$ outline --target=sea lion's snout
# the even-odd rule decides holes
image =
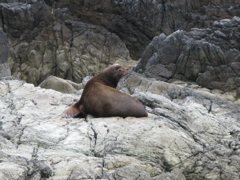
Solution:
[[[129,73],[129,69],[128,68],[124,68],[122,67],[118,70],[121,75],[122,73],[122,76],[124,76],[128,74]]]

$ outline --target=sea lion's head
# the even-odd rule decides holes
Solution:
[[[127,74],[128,74],[129,70],[128,68],[125,68],[119,65],[120,64],[115,64],[113,65],[112,65],[103,70],[104,71],[100,74],[104,76],[106,76],[104,77],[108,79],[104,79],[110,81],[115,85],[117,85],[117,84],[121,78]]]
[[[109,67],[109,73],[113,80],[114,78],[117,82],[118,81],[124,76],[128,74],[129,70],[128,68],[125,68],[121,66],[119,64],[115,64]]]

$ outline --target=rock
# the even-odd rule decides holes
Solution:
[[[61,78],[54,76],[50,76],[40,84],[39,87],[48,89],[52,89],[63,93],[68,93],[72,94],[77,92],[78,90],[83,89],[83,88],[82,84],[78,84],[73,82],[69,80],[65,80]]]
[[[209,165],[214,172],[210,172],[196,175],[195,173],[184,174],[186,178],[193,179],[197,178],[204,179],[218,179],[223,176],[215,174],[216,170],[213,170],[217,163],[226,157],[228,153],[235,152],[239,153],[239,149],[237,150],[231,146],[227,145],[229,142],[231,145],[231,141],[228,141],[226,137],[230,134],[235,134],[233,136],[235,140],[233,144],[238,146],[240,142],[236,139],[236,134],[239,134],[239,130],[235,131],[224,129],[229,128],[231,129],[229,125],[223,125],[225,124],[229,124],[229,119],[222,119],[224,112],[222,108],[227,106],[238,114],[232,113],[228,115],[234,118],[233,129],[238,128],[235,126],[240,117],[239,114],[240,108],[239,104],[225,104],[226,102],[220,99],[221,95],[214,94],[210,92],[195,86],[195,88],[189,88],[180,84],[174,87],[174,84],[162,83],[158,90],[154,89],[155,93],[153,95],[151,86],[160,82],[149,81],[149,79],[141,78],[133,74],[122,83],[126,85],[121,89],[132,94],[136,98],[138,98],[141,102],[149,107],[148,111],[155,115],[150,118],[161,119],[162,122],[164,120],[159,117],[165,117],[167,120],[174,121],[182,128],[186,130],[192,137],[203,149],[196,152],[199,155],[194,155],[193,159],[197,158],[200,154],[204,153],[204,159],[211,154],[211,162],[205,163],[204,162],[203,158],[199,164],[192,168],[199,172],[204,170],[208,167],[203,167],[201,163],[205,164],[211,163]],[[223,139],[219,140],[213,139],[211,140],[210,135],[217,129],[217,133],[223,133]],[[175,160],[171,154],[171,159],[167,159],[166,165],[170,162]],[[216,124],[213,122],[219,112],[220,113]],[[238,179],[238,175],[233,175],[232,179]],[[218,168],[222,169],[225,165],[221,164]],[[183,163],[187,163],[188,159],[180,162]],[[232,171],[226,169],[225,173]],[[172,103],[176,103],[172,109]],[[158,98],[160,94],[163,98]],[[214,144],[217,145],[215,147],[211,146]],[[219,144],[214,142],[216,142],[222,142]],[[204,110],[207,113],[203,113]],[[214,114],[214,118],[211,114]],[[167,139],[170,140],[169,136]],[[185,103],[185,108],[183,108]]]
[[[105,1],[81,0],[61,0],[57,1],[47,0],[30,0],[26,1],[10,0],[5,0],[0,5],[0,28],[7,34],[10,46],[10,51],[9,64],[13,76],[31,83],[38,85],[49,76],[52,75],[71,80],[79,84],[85,76],[94,75],[101,71],[102,69],[118,60],[138,60],[142,55],[146,47],[154,37],[162,33],[169,35],[179,29],[189,31],[193,28],[208,28],[212,29],[217,28],[214,34],[217,42],[219,38],[227,42],[230,37],[231,43],[219,43],[234,50],[233,46],[237,45],[239,41],[233,39],[239,38],[235,30],[229,30],[229,37],[226,33],[230,23],[225,19],[239,16],[239,3],[236,1],[225,1],[220,3],[214,0],[207,1],[195,0],[187,3],[183,0],[167,1],[142,1],[134,0],[130,1],[124,0]],[[175,67],[171,66],[166,68],[161,66],[159,67],[169,79],[172,75],[172,71]],[[226,58],[231,61],[235,57],[231,51]],[[195,32],[194,35],[199,37],[207,32]],[[220,23],[217,22],[222,19]]]
[[[127,61],[123,60],[118,60],[113,64],[119,64],[123,67],[130,69],[132,69],[136,67],[138,63],[138,61],[131,60]]]
[[[0,32],[0,78],[8,76],[12,75],[11,74],[10,69],[8,65],[8,59],[9,51],[9,47],[7,38],[5,34],[1,29]]]
[[[129,53],[125,45],[120,39],[119,37],[105,29],[104,27],[78,21],[74,17],[70,15],[68,9],[52,9],[43,1],[30,1],[27,3],[18,3],[12,2],[0,4],[1,14],[2,19],[4,19],[4,28],[6,32],[8,32],[10,47],[11,45],[11,57],[9,58],[12,75],[28,82],[38,85],[49,76],[52,75],[71,80],[79,84],[86,75],[94,75],[110,64],[111,64],[118,60],[131,60]]]
[[[174,170],[169,173],[170,172],[166,173],[162,173],[162,174],[158,176],[153,178],[155,180],[167,180],[165,179],[172,180],[186,180],[185,176],[182,174],[181,170],[177,169],[174,169]]]
[[[219,22],[215,22],[213,30],[209,29],[193,29],[189,32],[183,31],[177,31],[168,36],[162,34],[154,38],[145,51],[135,71],[145,74],[147,77],[151,77],[158,80],[171,81],[178,79],[186,81],[193,81],[204,87],[212,89],[219,89],[226,92],[235,91],[240,87],[240,73],[239,63],[240,52],[238,43],[240,39],[239,26],[240,19],[237,17],[232,18],[234,19],[224,20]],[[233,29],[234,33],[231,33]]]
[[[1,179],[13,179],[17,177],[19,179],[27,179],[25,178],[33,179],[50,178],[48,177],[52,176],[52,171],[49,167],[49,166],[37,160],[23,158],[25,157],[11,155],[4,153],[1,150],[0,155],[1,164],[0,171],[0,175]]]
[[[235,1],[226,1],[219,3],[218,1],[212,0],[204,2],[200,0],[196,0],[189,2],[183,0],[167,1],[161,1],[115,0],[111,1],[109,0],[102,2],[91,0],[86,1],[84,0],[69,0],[71,1],[61,0],[60,2],[53,4],[58,8],[69,7],[69,11],[76,16],[81,18],[81,21],[93,24],[102,25],[111,32],[113,32],[119,36],[126,45],[130,52],[133,59],[139,59],[141,56],[145,48],[153,38],[161,33],[164,33],[168,35],[177,30],[180,29],[188,31],[193,27],[202,28],[210,28],[214,22],[214,21],[227,18],[231,18],[240,14],[239,3]]]
[[[239,179],[240,149],[240,121],[239,58],[239,3],[235,1],[187,1],[124,1],[62,0],[56,1],[30,0],[26,1],[6,0],[0,4],[0,27],[7,35],[10,47],[9,65],[14,76],[35,84],[30,84],[17,80],[0,80],[0,179],[49,179],[53,180],[78,179],[142,179],[146,180],[165,179],[216,179],[235,180]],[[149,118],[122,118],[118,117],[102,118],[95,118],[89,115],[85,118],[64,119],[60,117],[63,111],[79,99],[80,90],[78,94],[69,94],[33,86],[39,84],[49,77],[41,86],[57,89],[60,83],[68,92],[74,93],[85,84],[89,77],[100,72],[105,66],[117,62],[122,63],[141,58],[136,70],[143,73],[145,77],[133,72],[121,81],[118,88],[144,103],[149,114]],[[64,81],[55,76],[76,82]],[[0,44],[0,50],[4,49]]]
[[[220,89],[226,92],[228,92],[234,90],[238,91],[237,90],[240,86],[240,62],[233,62],[235,63],[230,63],[226,65],[222,65],[218,67],[208,67],[205,73],[200,73],[197,80],[197,83],[205,87],[212,89]]]
[[[119,83],[120,89],[130,94],[144,103],[149,113],[149,118],[122,118],[118,117],[102,118],[96,118],[89,116],[84,119],[75,118],[71,119],[61,118],[61,114],[65,109],[79,99],[79,95],[62,93],[49,89],[45,89],[17,80],[5,80],[0,82],[0,178],[5,179],[44,179],[58,180],[65,179],[120,179],[124,178],[129,179],[142,179],[151,180],[168,178],[173,179],[238,179],[240,170],[239,166],[240,160],[239,156],[240,144],[239,137],[240,131],[239,127],[240,105],[236,103],[231,103],[219,98],[217,93],[200,87],[194,84],[180,82],[170,83],[144,78],[133,72]]]

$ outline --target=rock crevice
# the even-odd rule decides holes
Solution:
[[[145,104],[149,114],[149,118],[121,118],[117,117],[105,118],[95,118],[91,116],[84,118],[65,119],[60,117],[62,112],[79,97],[72,94],[65,94],[49,89],[44,89],[16,80],[6,80],[0,82],[0,115],[1,119],[0,148],[0,176],[6,178],[18,177],[24,179],[84,179],[95,179],[99,178],[106,179],[136,178],[154,180],[168,177],[184,179],[237,179],[239,175],[239,126],[240,109],[238,103],[227,102],[224,96],[200,87],[194,84],[181,82],[169,83],[144,78],[133,72],[129,76],[122,80],[119,85],[120,89],[138,99]],[[14,173],[10,173],[9,166]]]

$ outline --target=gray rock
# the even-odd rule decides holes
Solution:
[[[69,80],[65,80],[61,78],[54,76],[50,76],[40,84],[39,87],[48,89],[52,89],[63,93],[73,93],[71,94],[75,93],[81,89],[83,89],[83,85],[82,84],[78,84],[73,82]]]
[[[153,178],[153,180],[186,180],[185,176],[182,174],[181,170],[177,169],[174,169],[173,171],[165,173],[163,173],[160,175]]]
[[[214,23],[213,30],[209,29],[193,29],[189,32],[183,31],[177,31],[168,36],[162,34],[154,38],[145,51],[135,71],[145,74],[148,77],[156,78],[157,80],[172,81],[177,79],[185,81],[193,81],[204,87],[212,89],[219,89],[226,92],[231,91],[236,91],[240,86],[240,71],[239,56],[240,58],[239,43],[240,38],[239,25],[240,20],[237,16],[232,19],[224,20]]]
[[[17,80],[0,81],[0,175],[1,179],[13,178],[20,179],[49,179],[53,180],[70,179],[147,179],[151,180],[160,179],[219,179],[234,180],[239,178],[240,148],[239,136],[240,130],[239,126],[240,108],[239,102],[231,103],[224,100],[223,95],[200,87],[194,84],[181,82],[169,83],[144,78],[133,72],[119,83],[119,89],[130,94],[144,103],[149,113],[149,118],[122,118],[118,117],[104,118],[96,118],[89,116],[85,119],[66,119],[60,117],[61,113],[75,101],[79,99],[79,95],[65,94],[49,89],[45,89]]]
[[[54,76],[50,76],[40,84],[39,87],[48,89],[52,89],[63,93],[68,93],[73,94],[71,93],[76,93],[80,90],[83,89],[86,84],[92,77],[93,76],[88,76],[84,78],[83,78],[82,82],[78,84],[79,83],[74,83],[73,81],[67,80]],[[130,69],[137,65],[137,62],[135,61],[127,61],[119,60],[115,62],[115,63],[119,64],[124,67]]]
[[[192,27],[201,28],[211,28],[214,22],[214,21],[226,18],[231,18],[235,16],[239,16],[239,3],[235,1],[225,1],[220,3],[214,0],[207,1],[195,0],[188,2],[184,0],[164,1],[152,1],[126,0],[100,1],[102,2],[91,0],[86,1],[84,0],[62,0],[54,4],[57,8],[69,7],[69,11],[79,17],[85,22],[91,22],[91,24],[100,24],[110,31],[116,33],[121,38],[128,48],[131,53],[131,57],[138,60],[141,56],[145,48],[153,38],[161,33],[164,33],[168,35],[179,29],[189,31]]]
[[[3,179],[16,179],[16,178],[20,180],[31,179],[41,179],[48,178],[52,175],[52,171],[49,166],[40,161],[32,159],[28,159],[20,156],[10,155],[0,151],[0,159],[1,163],[0,172],[0,178]]]
[[[8,76],[12,75],[11,74],[10,69],[8,64],[9,48],[8,41],[6,36],[4,32],[0,29],[0,78]]]
[[[162,33],[168,35],[179,29],[189,31],[193,28],[209,28],[215,30],[212,41],[226,47],[230,50],[237,46],[238,48],[238,33],[231,27],[229,33],[227,29],[231,26],[228,20],[218,21],[227,18],[231,18],[239,16],[239,3],[236,1],[225,1],[220,3],[213,0],[203,2],[200,0],[196,0],[186,3],[185,0],[165,1],[113,0],[115,1],[71,0],[61,0],[57,1],[49,0],[30,0],[26,1],[22,0],[4,0],[0,5],[0,27],[8,36],[10,47],[10,54],[9,61],[12,75],[18,78],[37,85],[51,75],[71,80],[79,84],[85,76],[94,75],[110,64],[118,60],[138,60],[142,55],[146,47],[154,37]],[[172,70],[176,66],[170,65],[166,68],[160,65],[161,75],[167,75],[167,79],[173,75]],[[208,34],[208,29],[203,31],[194,30],[192,35],[200,38]],[[226,54],[226,60],[236,62],[234,54],[229,51],[228,55]]]
[[[69,11],[65,8],[59,9],[52,9],[43,1],[30,1],[27,3],[18,3],[14,2],[4,3],[0,3],[1,18],[4,22],[4,30],[8,33],[11,50],[11,56],[9,59],[9,63],[12,71],[12,75],[28,82],[38,85],[49,76],[52,75],[71,80],[79,84],[85,76],[96,74],[104,68],[118,60],[131,60],[130,56],[125,44],[121,41],[119,37],[105,29],[104,27],[83,22],[70,15]]]

